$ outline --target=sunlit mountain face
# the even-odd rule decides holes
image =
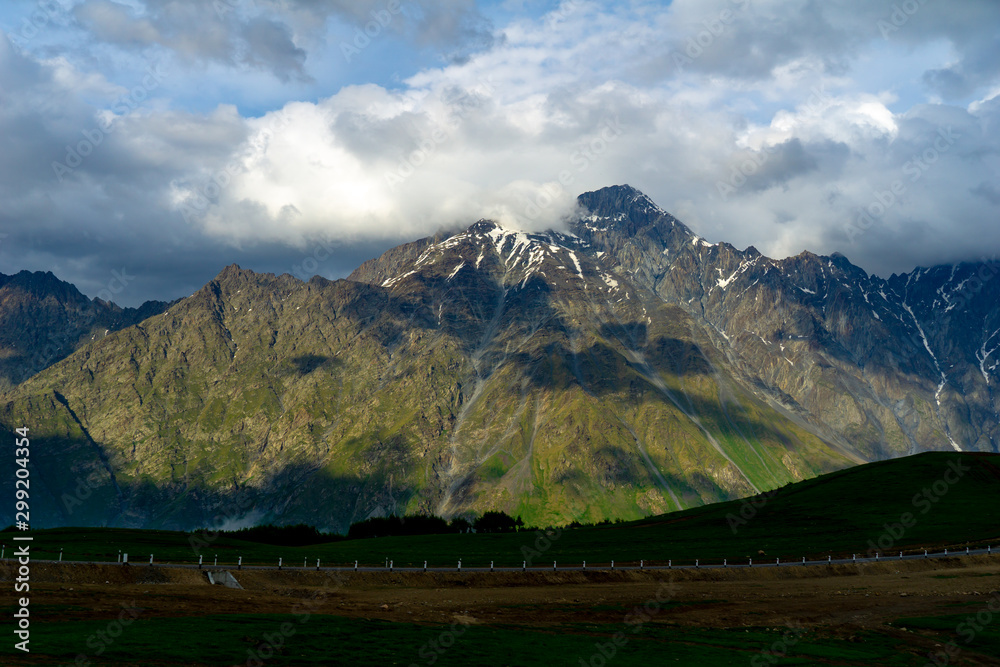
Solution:
[[[580,519],[631,518],[748,495],[855,464],[930,450],[996,451],[998,406],[993,395],[1000,331],[994,263],[920,269],[888,280],[869,275],[841,255],[771,259],[753,249],[706,241],[631,186],[613,186],[579,196],[577,217],[557,230],[530,233],[487,219],[392,249],[340,281],[257,273],[232,265],[187,299],[157,306],[149,318],[78,342],[76,351],[7,392],[0,420],[8,430],[30,422],[42,456],[34,458],[45,489],[85,484],[89,502],[76,504],[51,491],[36,507],[44,522],[192,528],[233,506],[233,521],[307,522],[338,530],[368,516],[422,512],[458,517],[498,509],[539,524]],[[44,287],[22,294],[16,308],[35,307],[76,291],[51,277]]]

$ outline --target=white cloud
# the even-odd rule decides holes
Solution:
[[[875,28],[886,7],[860,3],[852,8],[795,1],[760,0],[745,8],[727,0],[701,4],[679,0],[666,9],[639,2],[626,6],[572,0],[537,20],[522,17],[502,27],[493,46],[421,71],[394,85],[349,85],[305,101],[292,98],[275,110],[249,118],[220,93],[208,112],[185,111],[164,98],[149,99],[129,114],[115,114],[115,129],[61,185],[51,169],[126,89],[65,56],[34,57],[0,42],[0,72],[10,95],[0,108],[0,162],[6,210],[0,217],[2,231],[23,220],[48,230],[67,229],[72,242],[46,246],[51,256],[103,255],[103,243],[184,247],[206,242],[223,258],[225,247],[303,247],[315,239],[386,245],[490,216],[531,230],[556,225],[573,210],[575,194],[615,183],[632,183],[707,237],[779,255],[840,250],[867,269],[883,273],[976,256],[986,248],[1000,248],[996,225],[999,154],[997,80],[959,44],[938,69],[961,67],[980,92],[961,105],[916,103],[912,91],[874,85],[856,63],[899,70],[918,83],[942,38],[984,43],[989,9],[974,2],[966,24],[929,6],[886,41]],[[150,3],[158,23],[113,3],[84,2],[93,32],[117,44],[148,42],[232,57],[230,38],[248,25],[195,45],[199,33],[176,30],[175,2]],[[252,53],[263,66],[306,75],[310,54],[298,33],[309,11],[342,17],[370,6],[312,5],[262,2],[273,24],[260,39],[289,48]],[[437,21],[440,30],[456,35],[468,26],[483,26],[479,11],[467,4],[449,16],[443,5],[426,3],[412,25]],[[898,179],[906,189],[861,236],[847,234],[848,225]],[[671,57],[726,8],[735,16],[681,69]],[[939,129],[952,127],[957,138],[912,180],[913,160],[933,148]],[[905,71],[909,51],[921,49],[920,34],[935,45],[919,52],[920,68]],[[189,71],[179,64],[173,81],[181,86]]]

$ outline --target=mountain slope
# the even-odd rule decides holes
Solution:
[[[617,186],[581,196],[580,201],[592,214],[570,227],[598,252],[606,252],[609,268],[656,292],[665,302],[677,304],[721,337],[718,341],[747,383],[759,385],[764,393],[823,427],[870,460],[942,448],[996,452],[1000,439],[1000,399],[994,391],[998,379],[996,354],[1000,343],[1000,281],[992,280],[1000,270],[996,261],[918,270],[886,280],[867,274],[840,255],[820,257],[807,252],[782,260],[767,259],[751,247],[742,252],[725,243],[707,243],[629,186]]]
[[[585,215],[564,230],[530,235],[481,220],[462,232],[406,243],[359,267],[348,280],[299,280],[227,267],[202,290],[136,325],[99,338],[8,392],[0,402],[0,424],[9,429],[29,425],[36,440],[34,518],[43,525],[93,524],[185,528],[219,523],[306,522],[337,530],[368,516],[421,511],[451,516],[501,509],[536,524],[643,516],[752,494],[861,462],[935,449],[997,451],[996,356],[1000,338],[993,264],[922,269],[886,280],[870,276],[843,257],[804,254],[779,261],[700,238],[633,187],[615,186],[580,196]]]
[[[21,271],[14,275],[0,274],[0,391],[17,384],[63,358],[78,348],[111,332],[130,326],[164,310],[168,303],[150,301],[137,308],[121,308],[114,304],[95,299],[89,300],[72,285],[58,279],[51,273]]]
[[[191,527],[210,523],[218,512],[233,519],[315,523],[335,530],[373,514],[432,511],[447,515],[503,509],[537,523],[639,516],[750,494],[860,461],[826,444],[805,426],[746,391],[726,372],[724,356],[684,311],[608,273],[590,258],[584,241],[562,234],[526,235],[482,221],[461,234],[389,256],[397,274],[369,265],[380,285],[261,275],[230,266],[198,293],[137,326],[109,335],[18,387],[0,412],[0,421],[9,428],[29,424],[39,452],[58,454],[59,466],[41,467],[35,474],[50,496],[37,510],[45,525],[85,522],[135,526]],[[61,493],[91,475],[86,501],[68,504]]]

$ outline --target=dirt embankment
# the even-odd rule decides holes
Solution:
[[[712,628],[779,627],[799,625],[850,637],[862,629],[901,633],[890,625],[901,617],[918,617],[974,611],[1000,596],[1000,557],[976,556],[944,559],[807,567],[699,570],[455,573],[346,572],[303,570],[230,570],[245,590],[209,585],[205,573],[194,569],[139,566],[133,567],[38,563],[31,566],[32,617],[40,621],[115,618],[126,608],[139,608],[142,617],[192,617],[221,614],[315,614],[445,625],[457,619],[476,624],[552,627],[583,623],[619,625],[650,608],[649,623]],[[0,579],[9,581],[16,574],[11,562],[0,564]],[[2,586],[0,604],[12,604],[12,586]]]

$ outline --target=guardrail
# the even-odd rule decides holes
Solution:
[[[323,566],[318,558],[314,567],[305,558],[302,566],[288,566],[281,557],[276,564],[244,564],[241,555],[234,564],[219,563],[216,558],[213,564],[156,562],[154,554],[150,554],[148,562],[133,565],[137,567],[164,567],[215,570],[259,570],[369,572],[544,572],[677,570],[694,569],[729,569],[781,567],[807,567],[948,558],[976,555],[994,555],[991,547],[951,551],[906,553],[902,551],[885,554],[877,553],[872,556],[854,554],[849,558],[808,559],[804,556],[800,560],[762,559],[730,562],[726,557],[720,562],[704,562],[695,558],[693,563],[674,563],[671,558],[664,564],[650,564],[644,559],[626,564],[616,563],[588,565],[586,559],[579,565],[572,564],[559,566],[556,560],[550,565],[530,565],[525,561],[519,566],[495,566],[492,560],[489,566],[463,566],[461,558],[454,566],[428,566],[428,561],[424,561],[423,566],[395,566],[393,561],[387,559],[384,565],[361,565],[357,560],[353,564]],[[63,561],[61,553],[59,560],[32,560],[36,563],[88,564],[129,566],[128,554],[123,554],[123,559],[118,561]],[[3,561],[15,561],[4,557]]]

